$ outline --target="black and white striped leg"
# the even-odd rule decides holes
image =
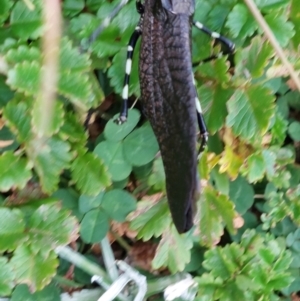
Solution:
[[[122,106],[121,111],[119,117],[114,121],[118,124],[121,124],[125,122],[126,122],[128,114],[128,100],[129,84],[130,76],[132,65],[132,59],[135,47],[138,39],[141,34],[141,29],[139,24],[135,29],[135,30],[131,36],[128,46],[127,51],[127,56],[125,72],[124,84],[122,94]]]
[[[121,111],[119,117],[115,121],[115,123],[120,124],[126,122],[128,114],[128,101],[129,83],[132,65],[132,60],[135,46],[142,32],[141,27],[142,22],[143,20],[144,8],[143,4],[139,1],[137,1],[136,4],[136,8],[139,14],[141,15],[140,20],[138,24],[130,38],[127,50],[127,56],[125,72],[124,84],[122,94],[122,106]]]
[[[201,30],[203,32],[208,35],[212,38],[221,43],[226,47],[226,50],[222,52],[223,55],[230,54],[232,54],[235,50],[235,44],[231,41],[225,37],[216,32],[212,31],[201,23],[197,21],[193,21],[194,26]],[[217,57],[216,56],[214,56],[210,58],[208,59],[210,60]],[[206,60],[203,61],[207,61],[207,58]]]
[[[208,134],[202,111],[201,105],[198,96],[196,96],[195,101],[196,110],[197,114],[197,120],[199,128],[201,140],[200,147],[198,153],[198,155],[202,153],[204,150],[208,140]],[[193,79],[193,83],[196,91],[196,85],[194,77],[194,76],[192,73]]]

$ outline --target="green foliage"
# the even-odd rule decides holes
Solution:
[[[136,239],[156,241],[158,245],[152,265],[155,269],[166,267],[173,273],[192,270],[199,284],[197,300],[235,300],[256,301],[283,300],[299,290],[300,276],[299,254],[300,194],[299,144],[300,138],[300,97],[273,48],[244,2],[239,0],[196,0],[195,19],[236,42],[236,53],[232,56],[218,56],[222,48],[199,30],[193,28],[192,35],[193,66],[197,90],[210,136],[207,149],[202,155],[198,167],[202,186],[193,230],[189,234],[179,235],[173,226],[165,193],[165,175],[155,136],[149,124],[137,109],[129,109],[128,120],[120,126],[114,122],[118,115],[113,107],[106,109],[111,100],[119,105],[123,86],[127,44],[139,18],[133,0],[123,7],[95,40],[89,40],[92,34],[116,8],[120,1],[95,0],[62,0],[63,27],[59,50],[57,93],[55,99],[52,117],[46,133],[42,127],[47,108],[41,106],[41,79],[45,55],[41,39],[44,35],[43,2],[37,0],[23,1],[1,0],[0,11],[0,271],[0,296],[10,297],[12,301],[25,300],[60,300],[59,291],[51,280],[58,272],[59,261],[54,251],[58,247],[76,241],[80,250],[88,250],[87,244],[98,243],[107,235],[112,222],[130,222],[130,228],[136,231]],[[295,70],[299,74],[298,46],[300,42],[300,21],[298,0],[265,0],[255,2]],[[134,53],[129,89],[130,104],[140,96],[138,68],[139,41]],[[95,137],[89,134],[84,125],[85,113],[100,106],[96,120],[101,118]],[[214,54],[216,59],[204,63],[200,61]]]
[[[290,285],[293,279],[288,271],[291,261],[291,255],[279,241],[270,236],[263,236],[252,231],[246,231],[243,236],[240,244],[233,243],[224,247],[218,247],[206,252],[203,266],[208,272],[197,278],[199,285],[198,300],[218,300],[222,301],[227,300],[281,300],[273,293]]]

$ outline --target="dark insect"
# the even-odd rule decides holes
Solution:
[[[134,48],[140,35],[142,35],[139,68],[143,112],[149,120],[159,144],[166,177],[166,186],[168,202],[174,223],[179,233],[187,232],[193,225],[193,215],[195,211],[195,205],[200,193],[199,180],[197,172],[197,159],[198,153],[196,149],[197,131],[197,122],[200,130],[201,143],[199,152],[203,151],[208,136],[194,82],[191,54],[191,28],[192,24],[220,42],[224,43],[227,49],[226,53],[234,52],[234,44],[217,33],[211,31],[198,22],[192,20],[195,5],[193,0],[145,0],[144,5],[137,1],[137,9],[141,16],[140,21],[131,37],[128,47],[125,78],[123,93],[123,103],[120,116],[116,122],[121,123],[126,121],[128,110],[127,106],[129,81]]]

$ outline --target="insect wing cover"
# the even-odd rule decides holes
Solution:
[[[191,34],[192,16],[194,9],[194,1],[182,0],[146,0],[142,26],[142,36],[139,67],[140,75],[141,92],[144,112],[150,122],[158,141],[163,161],[166,177],[166,186],[169,205],[174,223],[179,233],[187,232],[193,225],[193,217],[195,210],[195,204],[199,194],[199,182],[197,170],[196,133],[197,126],[195,101],[197,96],[193,81],[191,54]]]

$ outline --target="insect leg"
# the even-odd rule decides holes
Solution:
[[[198,155],[202,153],[204,150],[207,143],[208,138],[208,134],[206,126],[204,119],[202,110],[199,98],[196,96],[195,100],[197,116],[197,120],[199,128],[201,140],[200,149],[199,147]],[[193,79],[193,83],[196,91],[196,86],[194,76],[192,73]]]
[[[212,31],[201,23],[197,21],[193,21],[193,25],[212,38],[221,43],[226,47],[226,50],[221,53],[224,54],[231,54],[234,52],[235,48],[235,44],[231,41],[225,37],[216,32]],[[217,56],[213,56],[209,58],[202,61],[205,62],[212,59],[217,58]]]
[[[126,122],[128,114],[128,96],[129,84],[130,76],[132,65],[132,60],[134,49],[136,45],[138,39],[141,34],[141,29],[140,25],[140,21],[138,25],[135,29],[135,30],[131,36],[128,46],[127,51],[127,56],[125,73],[124,84],[122,94],[122,106],[121,111],[119,117],[114,121],[118,124],[121,124],[125,122]]]

